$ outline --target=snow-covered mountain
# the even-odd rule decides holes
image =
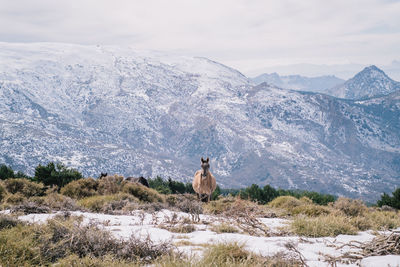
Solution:
[[[256,183],[260,185],[268,184],[285,188],[298,188],[375,199],[384,191],[391,192],[400,182],[400,100],[396,94],[373,100],[357,101],[342,100],[326,95],[286,90],[264,84],[255,86],[238,71],[204,58],[172,56],[156,52],[137,51],[128,48],[58,44],[16,44],[0,43],[0,162],[31,174],[37,164],[57,160],[82,171],[85,175],[96,176],[101,172],[150,176],[161,175],[181,180],[190,180],[200,165],[200,156],[211,157],[211,170],[222,187],[236,187]]]
[[[307,77],[299,75],[293,75],[281,76],[276,73],[269,74],[265,73],[251,79],[256,85],[260,84],[264,82],[281,88],[288,89],[298,90],[302,91],[319,92],[324,92],[329,89],[344,83],[345,81],[332,75],[329,76]]]
[[[389,94],[398,90],[400,90],[400,83],[393,80],[389,77],[380,69],[373,65],[363,69],[362,71],[358,73],[352,78],[348,80],[343,84],[332,88],[326,91],[327,94],[337,97],[341,98],[350,99],[363,99],[385,95]]]

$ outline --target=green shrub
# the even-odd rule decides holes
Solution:
[[[4,180],[10,178],[15,178],[15,176],[14,172],[12,168],[7,166],[3,164],[1,164],[0,167],[0,180]]]
[[[122,191],[123,186],[126,182],[123,177],[118,175],[113,175],[115,176],[108,176],[98,179],[98,193],[102,195],[115,194],[116,194]]]
[[[164,202],[164,200],[163,196],[159,194],[156,190],[149,188],[137,183],[133,183],[129,182],[130,183],[126,183],[123,187],[123,192],[128,193],[138,198],[139,200],[147,202]]]
[[[326,216],[321,216],[313,218],[306,217],[302,216],[295,218],[291,225],[292,230],[297,234],[302,236],[313,237],[336,236],[340,234],[348,234],[352,235],[357,233],[357,229],[352,225],[350,219],[347,217],[335,215],[328,215]]]
[[[45,185],[49,186],[54,184],[60,188],[64,186],[73,180],[77,180],[83,178],[82,174],[76,170],[68,168],[64,165],[60,163],[56,164],[51,162],[46,166],[38,165],[35,170],[35,174],[34,179],[39,182],[41,182]]]
[[[108,195],[100,195],[84,198],[78,201],[79,205],[94,212],[100,212],[109,213],[116,210],[120,210],[125,208],[129,203],[137,203],[139,200],[135,197],[129,194],[125,193],[118,193],[120,194]]]
[[[79,199],[92,196],[97,194],[98,182],[92,178],[81,178],[83,179],[76,180],[69,183],[62,188],[60,192],[62,194],[75,199]]]
[[[262,204],[268,203],[269,202],[275,198],[278,197],[278,191],[271,187],[271,186],[267,185],[262,188],[255,184],[252,184],[251,186],[244,189],[240,191],[240,197],[243,199],[247,199],[258,202]]]
[[[397,188],[393,193],[392,191],[392,196],[387,195],[389,194],[383,193],[383,196],[382,194],[381,199],[377,201],[377,205],[380,207],[384,206],[384,205],[392,207],[396,209],[400,209],[400,188]]]
[[[363,200],[352,199],[341,197],[334,203],[333,207],[339,210],[345,214],[345,215],[354,217],[362,215],[367,211],[367,207],[365,205],[362,201]]]
[[[43,195],[44,191],[44,186],[42,183],[38,183],[27,180],[29,179],[21,178],[12,178],[4,181],[4,184],[6,189],[9,193],[14,194],[18,193],[28,198],[34,196],[38,196]]]

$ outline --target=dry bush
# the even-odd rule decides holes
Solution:
[[[193,224],[179,223],[181,224],[174,224],[176,225],[168,224],[161,224],[159,227],[162,229],[168,230],[168,231],[176,233],[191,233],[197,230]]]
[[[19,193],[13,194],[8,194],[6,197],[4,202],[11,205],[15,205],[20,204],[26,201],[26,197],[22,195],[22,194],[18,192]]]
[[[267,204],[269,205],[269,206],[274,208],[278,208],[282,209],[291,210],[296,207],[305,204],[303,200],[303,203],[302,201],[294,197],[290,196],[281,196],[276,198]]]
[[[127,182],[125,182],[123,177],[118,175],[113,175],[115,176],[108,176],[98,179],[98,193],[102,195],[115,194],[116,194],[122,191],[123,185]]]
[[[175,195],[168,195],[166,198],[166,202],[168,203],[169,207],[182,212],[188,213],[191,215],[192,221],[197,222],[201,219],[200,218],[199,215],[203,213],[203,207],[202,203],[198,201],[196,197],[192,194],[179,194]]]
[[[330,215],[311,218],[300,216],[294,219],[291,225],[292,230],[295,234],[303,236],[313,237],[336,236],[340,234],[356,234],[358,229],[355,228],[348,217],[330,214]]]
[[[132,195],[125,193],[118,193],[120,194],[108,195],[100,195],[84,198],[78,201],[79,205],[91,211],[96,212],[112,213],[117,210],[126,210],[129,205],[133,203],[137,203],[140,201]]]
[[[275,217],[275,214],[268,209],[264,206],[248,200],[244,200],[237,197],[224,197],[226,198],[221,198],[215,201],[212,201],[206,204],[203,208],[206,213],[211,214],[217,215],[218,214],[223,215],[229,217],[243,217],[248,215],[262,217]]]
[[[44,186],[42,183],[38,183],[27,180],[29,179],[21,178],[14,178],[12,179],[8,179],[4,181],[4,184],[6,189],[9,193],[14,194],[18,193],[27,198],[34,196],[38,196],[43,195],[44,191]]]
[[[362,200],[345,198],[341,197],[334,203],[333,207],[336,209],[341,211],[344,215],[355,217],[353,216],[358,216],[362,215],[368,210]]]
[[[2,229],[14,227],[18,224],[22,224],[23,223],[16,218],[12,216],[4,214],[0,214],[0,232]]]
[[[205,205],[204,208],[205,211],[212,214],[219,214],[226,217],[235,222],[236,225],[245,233],[256,236],[269,236],[269,232],[267,228],[257,217],[274,217],[275,215],[266,209],[266,207],[253,202],[248,200],[244,200],[239,198],[227,197],[229,198],[223,198],[216,201],[212,201]]]
[[[49,213],[50,211],[49,207],[44,206],[36,204],[38,203],[27,201],[24,202],[18,205],[16,205],[11,208],[11,212],[21,212],[25,214],[30,214],[39,213],[37,214],[45,213]]]
[[[3,185],[2,184],[1,182],[0,185],[0,204],[6,196],[7,192]]]
[[[47,195],[42,197],[33,197],[28,200],[37,204],[37,205],[41,205],[47,207],[52,210],[68,211],[79,210],[80,208],[77,204],[75,200],[67,196],[62,195],[62,194],[52,192]]]
[[[306,204],[298,206],[295,207],[291,209],[291,214],[294,215],[298,215],[300,214],[305,215],[311,217],[315,217],[323,215],[327,215],[331,213],[331,208],[324,206],[314,204],[310,203],[312,204]]]
[[[211,228],[211,230],[217,233],[237,233],[240,231],[234,226],[230,225],[226,223],[222,223],[222,224],[213,225]]]
[[[373,211],[368,212],[364,214],[364,217],[370,220],[371,222],[371,227],[367,229],[380,230],[385,230],[394,229],[400,227],[400,217],[398,213],[397,212],[372,210]]]
[[[0,266],[48,266],[52,263],[59,262],[63,264],[67,264],[78,257],[89,261],[96,258],[95,262],[99,262],[99,260],[113,260],[112,262],[119,260],[123,263],[143,264],[151,262],[162,255],[167,255],[172,254],[173,245],[169,242],[153,243],[149,237],[144,239],[132,236],[127,240],[119,240],[114,238],[110,232],[103,230],[94,223],[83,224],[81,218],[71,217],[67,219],[62,219],[60,217],[48,221],[47,224],[33,225],[27,225],[23,226],[18,224],[14,227],[0,231]]]
[[[220,214],[229,213],[233,208],[234,210],[234,203],[237,201],[241,201],[239,200],[241,199],[229,196],[227,197],[221,198],[217,200],[213,201],[210,202],[205,205],[204,206],[204,210],[206,213],[216,215]]]
[[[60,192],[62,194],[75,199],[79,199],[92,196],[97,194],[98,182],[92,178],[81,178],[83,179],[76,180],[69,183],[62,188]]]
[[[8,229],[3,229],[0,233],[0,266],[39,266],[44,265],[45,262],[43,260],[40,253],[39,243],[35,237],[34,226],[18,224],[16,226]]]
[[[123,186],[123,192],[130,194],[142,201],[147,202],[153,203],[154,202],[164,202],[164,199],[162,195],[155,190],[142,185],[138,183],[129,183],[131,182],[127,183]]]
[[[90,256],[80,257],[76,254],[72,254],[68,256],[57,261],[53,266],[62,267],[89,267],[87,266],[96,267],[139,267],[140,264],[133,262],[125,260],[120,259],[116,259],[112,254],[99,257],[94,257]]]

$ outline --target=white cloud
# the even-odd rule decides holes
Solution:
[[[250,73],[269,66],[301,63],[330,64],[353,62],[364,64],[383,64],[400,58],[399,52],[400,42],[400,1],[364,0],[339,0],[331,1],[309,0],[305,1],[285,0],[281,1],[243,0],[191,0],[149,0],[145,1],[117,0],[56,1],[52,0],[0,0],[0,41],[15,41],[22,42],[43,41],[91,44],[103,44],[130,45],[142,49],[171,50],[193,55],[206,56],[232,66],[246,73]]]

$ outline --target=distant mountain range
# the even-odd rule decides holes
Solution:
[[[381,97],[364,100],[346,100],[324,94],[290,90],[264,83],[256,86],[246,77],[236,70],[205,58],[179,57],[118,47],[84,46],[65,44],[18,44],[0,43],[0,162],[31,174],[35,166],[52,161],[60,161],[83,172],[87,176],[98,176],[100,172],[117,173],[124,175],[162,176],[185,181],[189,181],[200,166],[200,157],[210,157],[212,171],[220,185],[227,188],[247,186],[253,183],[285,188],[313,190],[328,193],[362,198],[372,201],[378,199],[381,192],[392,192],[396,186],[400,186],[400,97],[398,91]]]
[[[357,100],[386,95],[396,91],[400,89],[400,83],[393,80],[389,77],[380,69],[373,65],[363,69],[352,78],[346,81],[345,81],[334,76],[325,76],[313,77],[311,78],[298,75],[280,76],[276,73],[268,74],[263,74],[251,79],[255,84],[259,84],[263,82],[283,88],[288,89],[313,92],[317,92],[326,94],[340,98]]]
[[[334,76],[305,77],[304,76],[296,75],[281,76],[275,72],[270,74],[262,74],[256,77],[251,79],[256,85],[260,84],[264,82],[281,88],[288,89],[298,90],[302,91],[319,92],[324,92],[333,87],[343,84],[346,81]]]

